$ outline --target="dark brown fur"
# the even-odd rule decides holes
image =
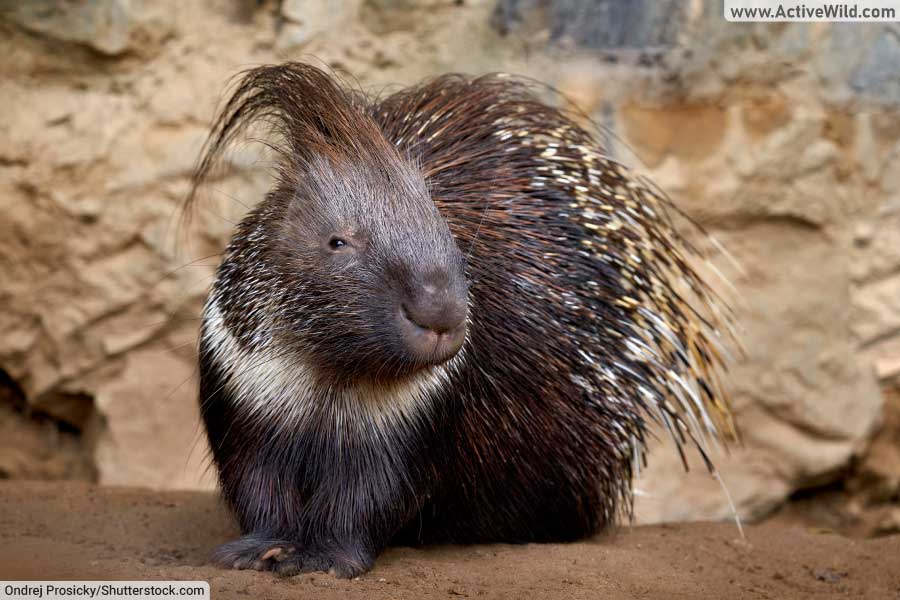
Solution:
[[[591,535],[629,509],[632,468],[642,457],[648,417],[667,427],[678,445],[692,439],[704,452],[707,438],[731,431],[727,405],[717,383],[719,316],[714,300],[685,258],[692,250],[672,226],[669,202],[599,150],[596,139],[563,113],[538,101],[527,83],[501,75],[471,79],[451,74],[381,99],[366,99],[311,66],[292,63],[249,71],[222,112],[196,180],[202,183],[227,145],[250,123],[268,122],[281,160],[274,189],[240,224],[217,276],[201,338],[201,405],[224,494],[246,535],[216,552],[219,563],[289,573],[326,569],[347,577],[368,569],[387,543],[560,541]],[[398,302],[435,276],[468,296],[468,334],[461,354],[444,367],[415,365],[405,354],[392,321]],[[341,226],[362,241],[353,259],[335,263],[316,241]],[[409,385],[444,368],[413,408],[395,413]]]

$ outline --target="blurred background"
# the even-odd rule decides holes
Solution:
[[[211,184],[186,242],[178,236],[177,215],[207,130],[231,76],[251,66],[291,59],[305,60],[348,72],[365,90],[386,91],[444,72],[513,72],[546,81],[565,94],[547,100],[575,106],[609,131],[609,152],[648,174],[727,248],[736,261],[717,255],[717,264],[736,289],[728,293],[739,315],[745,354],[733,363],[731,388],[744,446],[718,458],[725,481],[743,517],[793,520],[860,536],[900,532],[900,27],[896,24],[734,24],[723,21],[721,2],[702,0],[295,0],[260,2],[243,0],[0,0],[0,387],[0,478],[72,479],[150,488],[213,489],[196,409],[195,340],[203,297],[234,222],[263,194],[269,181],[266,166],[250,144],[231,153],[226,170]],[[727,498],[698,462],[684,475],[674,452],[663,443],[637,483],[639,522],[729,517]]]

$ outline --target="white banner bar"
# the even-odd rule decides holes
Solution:
[[[781,0],[724,0],[724,17],[727,21],[738,22],[891,22],[900,21],[900,0],[861,0],[846,2],[835,2],[823,0],[803,0],[799,1]]]
[[[70,600],[74,599],[109,600],[172,600],[177,599],[210,600],[210,590],[208,582],[202,581],[0,581],[0,600]]]

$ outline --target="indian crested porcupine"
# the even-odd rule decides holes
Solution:
[[[347,578],[365,572],[388,543],[560,542],[588,536],[630,511],[632,470],[641,462],[650,421],[668,428],[678,447],[693,441],[700,449],[732,428],[718,379],[722,322],[714,296],[688,263],[694,250],[673,226],[673,206],[649,184],[604,154],[595,137],[568,115],[539,101],[531,84],[509,76],[443,76],[382,98],[366,97],[313,66],[291,63],[247,71],[217,120],[195,179],[195,191],[231,144],[249,125],[269,125],[278,159],[275,185],[237,227],[205,305],[200,344],[200,398],[202,414],[224,497],[237,517],[243,535],[213,553],[218,564],[290,574],[322,570]]]

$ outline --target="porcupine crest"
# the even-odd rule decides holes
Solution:
[[[449,74],[381,99],[343,90],[333,103],[305,103],[312,67],[292,63],[254,69],[244,78],[223,112],[195,182],[203,182],[223,151],[249,124],[263,120],[271,124],[277,140],[271,143],[281,157],[278,186],[291,186],[298,161],[305,162],[341,143],[367,161],[396,155],[367,143],[382,136],[402,160],[421,169],[431,197],[466,256],[470,291],[471,332],[456,371],[444,371],[438,384],[465,389],[467,402],[481,406],[481,418],[541,420],[541,403],[571,403],[571,412],[590,420],[596,439],[583,442],[602,445],[609,460],[600,466],[607,481],[605,519],[613,519],[618,508],[630,513],[632,470],[641,466],[649,418],[666,428],[684,460],[683,446],[694,443],[710,470],[709,441],[733,437],[735,430],[719,375],[724,368],[722,345],[730,330],[730,316],[690,263],[700,253],[680,234],[672,218],[678,211],[658,190],[606,154],[595,137],[563,112],[538,101],[531,83],[501,74],[472,78]],[[332,111],[324,123],[351,123],[336,130],[314,125],[318,120],[305,111]],[[490,422],[478,426],[489,445]],[[240,242],[252,249],[251,231]],[[502,362],[502,371],[485,370]],[[246,321],[240,325],[253,337]]]

